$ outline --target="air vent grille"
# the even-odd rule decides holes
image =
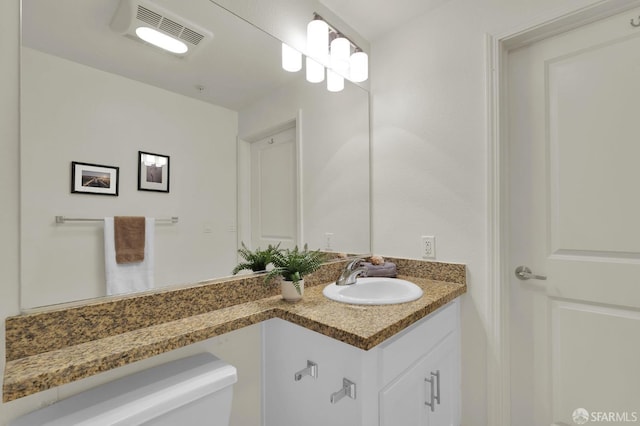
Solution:
[[[141,6],[138,6],[137,13],[137,19],[138,19],[155,27],[157,27],[162,19],[161,15]]]
[[[193,45],[197,45],[206,37],[202,34],[177,22],[148,9],[138,4],[136,15],[137,19],[189,43]]]
[[[177,37],[179,37],[181,32],[182,31],[184,27],[181,25],[165,17],[162,21],[160,25],[160,29],[168,33]]]
[[[180,38],[197,46],[204,37],[204,35],[185,27]]]

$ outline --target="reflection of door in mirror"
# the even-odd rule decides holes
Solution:
[[[280,244],[280,248],[291,248],[298,243],[297,233],[298,225],[297,213],[298,209],[297,157],[296,152],[295,128],[290,128],[271,135],[251,144],[251,210],[252,214],[251,227],[251,241],[254,249],[258,247],[265,248],[270,244],[275,245]]]

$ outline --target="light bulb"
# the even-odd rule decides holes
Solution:
[[[292,72],[296,72],[301,70],[302,66],[302,54],[285,43],[282,43],[282,68],[287,71]]]
[[[178,54],[186,53],[188,49],[187,45],[183,42],[154,29],[147,27],[138,27],[135,32],[138,37],[147,42],[170,52]]]
[[[313,59],[307,56],[306,61],[306,78],[308,82],[314,83],[318,83],[324,81],[324,66]]]
[[[351,55],[350,62],[350,80],[354,82],[365,82],[368,78],[368,56],[365,52],[359,51]]]
[[[330,56],[331,60],[331,67],[334,71],[343,76],[349,76],[351,44],[348,39],[342,37],[338,37],[331,42]]]
[[[338,74],[334,70],[327,69],[327,90],[331,92],[341,92],[344,88],[344,78]]]
[[[307,26],[307,55],[310,56],[323,65],[327,65],[328,59],[329,33],[329,28],[327,23],[321,20],[312,20]]]

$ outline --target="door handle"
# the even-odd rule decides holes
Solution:
[[[525,266],[518,266],[515,270],[515,275],[518,279],[523,280],[535,279],[540,280],[546,280],[547,278],[546,276],[538,275],[533,274],[530,268],[529,268]]]

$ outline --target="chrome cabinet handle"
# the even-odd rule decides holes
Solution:
[[[529,268],[525,266],[518,266],[515,270],[515,275],[518,279],[523,280],[535,279],[540,280],[546,280],[547,278],[546,276],[538,275],[533,274],[530,268]]]
[[[438,405],[440,405],[440,399],[441,395],[440,390],[440,369],[435,372],[431,372],[432,378],[436,380],[436,392],[434,398]]]
[[[331,394],[330,401],[333,405],[345,397],[345,396],[355,400],[356,398],[356,384],[353,382],[343,377],[343,387],[338,391]]]
[[[294,374],[294,380],[297,381],[301,380],[304,376],[310,376],[314,378],[315,379],[317,379],[318,375],[318,365],[315,363],[309,360],[307,360],[307,367],[299,371]]]
[[[429,378],[425,378],[425,385],[428,381],[430,389],[430,394],[429,401],[425,401],[425,405],[429,407],[430,407],[431,412],[434,412],[435,408],[435,381],[432,373],[431,377]]]

